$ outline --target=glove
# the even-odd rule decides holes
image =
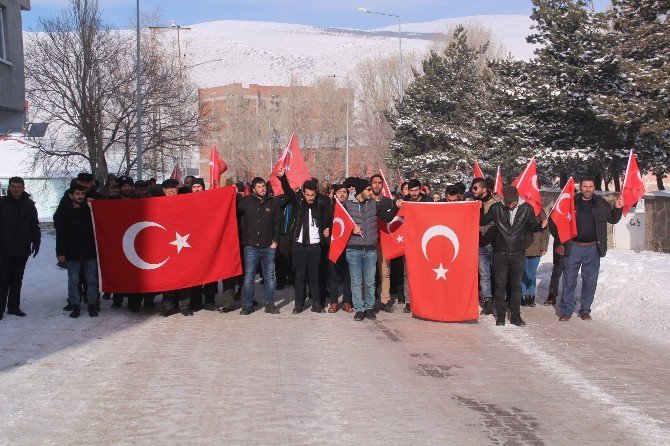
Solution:
[[[33,258],[37,256],[40,248],[39,244],[33,244],[31,253],[33,254]]]

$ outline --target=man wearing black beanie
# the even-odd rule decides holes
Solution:
[[[526,231],[539,232],[545,229],[547,225],[547,219],[540,224],[536,220],[533,208],[527,203],[519,204],[519,196],[517,188],[513,186],[505,186],[502,192],[504,201],[493,203],[486,214],[481,209],[480,227],[493,222],[498,230],[498,235],[493,245],[494,252],[493,259],[493,272],[495,284],[494,301],[496,309],[496,325],[505,325],[506,314],[505,297],[509,274],[512,292],[509,305],[511,314],[510,321],[513,325],[522,326],[526,324],[520,317],[521,287],[521,280],[525,265]]]

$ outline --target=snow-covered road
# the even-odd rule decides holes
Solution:
[[[522,310],[527,327],[496,327],[491,317],[472,324],[447,324],[422,321],[401,313],[379,314],[377,321],[354,322],[350,313],[292,315],[292,288],[278,293],[283,312],[276,317],[258,311],[250,316],[201,311],[191,318],[178,315],[165,319],[150,312],[133,316],[125,310],[111,310],[105,300],[100,317],[71,320],[61,311],[65,295],[65,274],[52,261],[53,239],[46,236],[42,254],[28,265],[23,307],[28,318],[4,317],[0,329],[0,444],[473,444],[527,444],[531,445],[582,444],[670,444],[670,343],[661,318],[644,312],[667,311],[667,304],[637,305],[636,299],[653,294],[667,297],[668,255],[611,252],[603,263],[602,277],[613,287],[624,288],[615,278],[622,276],[622,262],[640,259],[624,269],[635,273],[638,264],[665,270],[666,277],[636,285],[634,275],[627,280],[629,300],[627,320],[604,304],[620,298],[597,295],[591,323],[576,319],[560,324],[550,306]],[[546,266],[540,275],[546,282]]]

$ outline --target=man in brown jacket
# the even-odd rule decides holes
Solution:
[[[527,246],[525,254],[525,264],[524,271],[521,282],[521,306],[535,307],[536,283],[536,274],[541,258],[547,251],[548,247],[549,235],[548,231],[534,233],[530,232],[526,234]],[[536,219],[538,224],[547,219],[546,213],[543,209],[540,214]]]

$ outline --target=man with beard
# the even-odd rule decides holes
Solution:
[[[274,295],[275,289],[275,258],[278,238],[281,229],[280,210],[275,198],[267,196],[267,183],[261,178],[257,177],[252,180],[252,190],[250,195],[241,198],[237,204],[239,220],[239,229],[242,241],[244,266],[243,305],[240,315],[250,315],[253,311],[254,280],[257,268],[260,263],[265,287],[265,312],[271,314],[280,314],[275,305]]]
[[[481,314],[486,315],[492,314],[493,308],[492,273],[493,249],[492,245],[495,240],[497,233],[497,229],[494,223],[492,222],[485,225],[481,225],[479,229],[479,260],[478,264],[479,274],[479,292],[480,306],[482,307]],[[476,177],[473,181],[471,190],[472,196],[472,200],[478,200],[482,202],[482,208],[485,215],[494,203],[501,201],[500,197],[492,192],[487,186],[485,179]],[[459,190],[455,190],[456,194]]]
[[[596,290],[600,264],[600,258],[605,256],[607,251],[607,223],[614,224],[618,223],[622,216],[623,199],[621,195],[617,200],[614,208],[603,198],[595,194],[595,181],[590,176],[582,179],[579,185],[580,191],[574,196],[577,225],[577,236],[556,248],[558,254],[564,256],[563,283],[563,288],[559,310],[559,321],[569,321],[575,309],[575,291],[578,277],[581,268],[581,291],[579,316],[583,320],[591,320],[591,307]],[[551,227],[554,237],[558,237],[555,227]]]
[[[306,278],[308,280],[312,299],[312,312],[321,313],[325,312],[321,302],[321,288],[319,282],[319,273],[322,257],[322,249],[325,244],[325,239],[330,236],[330,226],[332,217],[330,208],[317,198],[318,185],[314,180],[308,180],[304,182],[301,196],[292,190],[283,168],[278,171],[277,175],[280,180],[284,194],[289,203],[293,206],[288,232],[292,242],[292,255],[295,272],[295,307],[292,314],[299,314],[304,310]]]
[[[25,266],[30,255],[36,256],[39,251],[41,240],[41,235],[36,207],[29,194],[25,192],[25,184],[23,179],[19,177],[13,177],[8,180],[9,188],[9,195],[0,198],[0,321],[7,307],[7,314],[23,317],[27,315],[20,308],[20,296]]]
[[[97,293],[98,283],[97,258],[91,211],[85,199],[85,187],[78,184],[68,190],[70,203],[64,205],[60,212],[54,216],[54,223],[56,228],[56,251],[57,261],[65,266],[68,272],[68,302],[72,308],[70,318],[78,318],[80,314],[81,297],[78,290],[80,271],[84,270],[84,276],[87,284],[88,302],[88,312],[90,317],[98,317]]]
[[[519,196],[517,188],[513,186],[504,186],[503,191],[503,200],[492,204],[486,213],[481,209],[480,227],[492,223],[497,227],[498,234],[493,243],[494,252],[493,259],[493,270],[495,286],[494,301],[496,309],[496,325],[505,326],[506,313],[505,302],[508,280],[511,281],[511,293],[509,306],[511,314],[510,321],[515,326],[525,326],[520,314],[521,292],[521,280],[525,264],[526,232],[539,232],[546,228],[548,221],[540,223],[536,221],[534,210],[528,203],[519,204]]]
[[[386,312],[393,312],[393,306],[391,302],[390,289],[390,267],[389,262],[384,259],[381,242],[378,242],[377,251],[377,275],[378,280],[376,284],[375,296],[380,299],[380,310]],[[390,212],[394,205],[392,200],[382,194],[383,186],[383,179],[380,174],[376,174],[371,177],[370,181],[372,190],[372,197],[377,203],[379,209],[384,212]]]

